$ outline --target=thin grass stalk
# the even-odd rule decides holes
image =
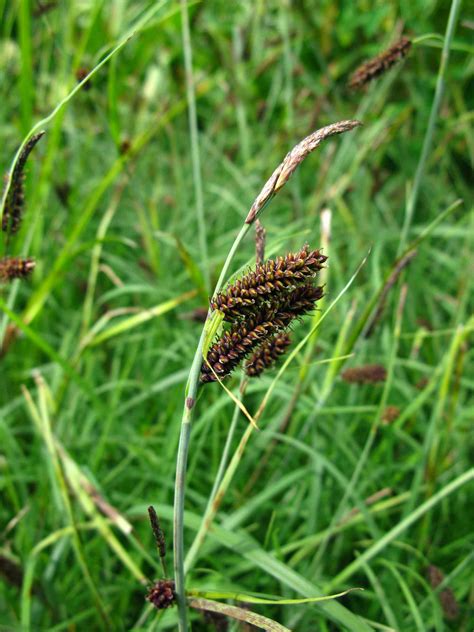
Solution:
[[[396,320],[394,330],[394,340],[390,355],[387,377],[379,405],[370,428],[366,442],[354,470],[348,485],[332,517],[327,536],[322,542],[314,561],[313,565],[315,569],[325,553],[331,534],[333,528],[335,528],[345,508],[347,501],[352,494],[359,480],[360,475],[368,459],[376,437],[391,386],[393,373],[398,351],[402,325],[402,320],[404,308],[406,302],[407,286],[405,285],[401,289],[396,316]]]
[[[428,125],[424,139],[422,149],[417,167],[413,184],[407,203],[405,218],[398,251],[399,253],[404,249],[413,218],[414,212],[418,198],[421,182],[425,173],[427,159],[431,149],[433,141],[434,132],[442,98],[444,94],[445,84],[444,80],[448,63],[450,50],[461,2],[461,0],[452,0],[441,57],[441,60],[436,83],[435,93],[429,117]]]
[[[238,419],[241,411],[240,407],[236,404],[234,409],[230,426],[227,435],[226,440],[217,472],[200,527],[186,556],[184,564],[186,574],[192,566],[199,549],[203,542],[218,507],[215,502],[218,491],[221,497],[220,486],[224,477],[229,457],[232,442],[234,437]],[[245,393],[247,382],[244,372],[242,372],[239,390],[240,401],[242,401]]]
[[[208,291],[210,286],[208,258],[206,226],[204,212],[202,173],[200,156],[198,132],[193,70],[192,49],[187,0],[181,0],[182,37],[184,54],[189,127],[194,190],[196,211],[202,268],[205,281],[206,288]]]
[[[382,537],[376,541],[357,558],[343,569],[343,570],[329,581],[325,587],[325,591],[329,592],[332,588],[343,584],[366,563],[372,559],[387,546],[401,535],[405,530],[439,503],[462,486],[474,480],[474,466],[443,487],[434,495],[415,509]]]
[[[184,503],[187,461],[192,420],[197,393],[202,362],[202,355],[206,329],[204,325],[192,364],[185,391],[185,403],[182,418],[176,469],[174,508],[173,535],[175,586],[178,607],[180,632],[187,632],[187,611],[185,597],[184,557]],[[221,289],[227,276],[230,265],[240,244],[250,228],[251,224],[244,224],[238,234],[227,256],[213,294]]]

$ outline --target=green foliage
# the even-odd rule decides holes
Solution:
[[[185,510],[185,550],[189,550],[197,533],[204,533],[188,562],[187,587],[203,597],[251,594],[253,611],[297,632],[339,629],[468,630],[474,599],[470,591],[472,478],[468,457],[472,439],[474,357],[470,343],[474,326],[472,172],[474,148],[468,86],[472,76],[472,27],[462,6],[454,27],[441,97],[427,144],[428,121],[432,111],[450,6],[433,2],[347,2],[296,0],[189,3],[197,137],[191,146],[180,5],[176,0],[62,2],[40,15],[38,2],[0,0],[0,101],[1,173],[6,172],[30,129],[43,119],[46,134],[27,162],[24,213],[20,233],[0,243],[0,256],[34,256],[37,265],[31,278],[0,287],[0,309],[0,629],[13,630],[118,629],[176,629],[176,608],[157,618],[145,602],[146,582],[163,576],[145,509],[154,504],[166,535],[171,569],[173,485],[185,384],[202,325],[185,316],[206,304],[207,279],[214,286],[233,240],[263,184],[291,147],[313,130],[342,119],[360,118],[365,126],[324,143],[303,164],[262,215],[269,255],[299,248],[305,239],[314,247],[327,242],[326,309],[339,297],[326,317],[294,327],[295,346],[304,341],[274,383],[278,368],[249,383],[242,404],[259,421],[257,433],[218,383],[199,393],[191,439]],[[361,63],[393,42],[402,27],[415,43],[407,59],[358,94],[346,88],[347,77]],[[388,371],[384,385],[349,385],[339,378],[343,366],[382,364]],[[383,288],[411,243],[418,252],[386,292],[385,307],[369,338],[363,335]],[[223,481],[225,490],[211,530],[199,531],[210,493]],[[230,274],[254,262],[253,228],[237,251]],[[320,216],[325,207],[332,212],[331,238],[321,236]],[[341,600],[311,603],[312,598],[362,587]],[[445,582],[433,588],[426,573],[430,564],[442,570]],[[212,629],[197,610],[189,611],[194,630]],[[400,415],[389,424],[382,422],[387,405],[397,406]],[[229,468],[218,470],[233,415],[228,447]],[[93,71],[75,93],[78,69]],[[202,188],[204,231],[194,195]],[[445,606],[448,587],[455,602],[454,611]],[[238,375],[226,384],[238,396]],[[365,256],[367,260],[349,286],[342,292]],[[420,171],[422,148],[430,149]]]

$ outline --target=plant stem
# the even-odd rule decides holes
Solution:
[[[418,198],[420,186],[425,170],[428,155],[432,146],[434,131],[442,98],[444,93],[445,84],[444,80],[448,63],[451,44],[459,11],[461,0],[452,0],[441,57],[440,65],[437,78],[435,93],[431,109],[427,128],[423,143],[422,149],[414,179],[413,186],[407,202],[406,213],[399,246],[399,253],[403,250],[407,241],[409,232]]]
[[[235,432],[240,412],[240,408],[236,403],[225,444],[211,493],[199,529],[189,550],[185,560],[185,572],[187,572],[194,562],[197,553],[203,541],[218,508],[219,503],[215,502],[217,494],[221,497],[221,490],[220,486],[224,476],[232,442]],[[244,395],[247,382],[243,372],[239,390],[240,400],[242,400]]]
[[[192,364],[186,387],[184,409],[182,418],[176,470],[173,531],[175,587],[178,606],[179,626],[179,632],[186,632],[188,628],[187,623],[187,613],[185,597],[184,556],[184,503],[186,470],[189,444],[193,414],[199,382],[199,378],[206,327],[205,322]],[[237,249],[250,228],[250,224],[244,224],[237,236],[228,254],[213,294],[217,293],[221,288],[226,277],[231,263]]]

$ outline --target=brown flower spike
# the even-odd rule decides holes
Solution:
[[[12,173],[10,187],[6,199],[2,219],[2,231],[10,235],[15,234],[20,228],[24,205],[24,185],[25,175],[24,171],[26,163],[31,152],[45,132],[40,132],[29,139],[22,151]]]
[[[368,365],[346,369],[341,376],[343,380],[349,383],[363,384],[381,382],[385,381],[386,377],[386,369],[381,365],[373,364],[375,365]]]
[[[275,334],[288,328],[294,320],[313,310],[317,301],[323,296],[323,288],[307,284],[289,291],[283,286],[270,295],[268,305],[264,305],[256,314],[249,314],[245,320],[238,321],[215,342],[209,350],[206,361],[202,363],[200,379],[202,383],[216,381],[215,373],[220,379],[229,375],[235,367],[263,342]]]
[[[381,53],[374,58],[366,62],[357,68],[351,76],[348,83],[349,87],[356,90],[361,88],[378,76],[384,73],[394,66],[399,61],[407,55],[413,43],[406,37],[402,37],[390,47]]]
[[[245,223],[249,224],[253,223],[265,206],[273,197],[288,181],[301,162],[325,140],[329,137],[349,131],[362,124],[356,120],[344,120],[326,126],[314,132],[305,138],[300,142],[286,155],[284,159],[271,175],[255,200],[246,218]]]
[[[34,260],[30,258],[14,257],[5,257],[0,260],[0,281],[7,282],[16,279],[20,279],[29,276],[36,265]]]
[[[248,376],[252,377],[259,376],[266,369],[271,367],[276,362],[278,358],[286,352],[287,348],[291,343],[291,338],[286,332],[273,336],[261,344],[245,364],[245,371]]]
[[[306,244],[298,253],[290,253],[285,256],[257,265],[254,271],[249,273],[229,286],[226,290],[217,294],[211,301],[211,307],[224,313],[226,320],[232,322],[255,310],[276,293],[299,286],[314,278],[327,259],[319,250],[308,251],[308,247]]]

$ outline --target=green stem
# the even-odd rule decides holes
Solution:
[[[445,84],[444,80],[448,63],[451,44],[459,11],[461,0],[452,0],[441,57],[440,65],[437,78],[435,93],[429,117],[428,125],[424,139],[421,153],[415,175],[413,186],[408,199],[407,204],[404,224],[399,247],[399,253],[404,249],[413,218],[415,208],[417,203],[421,182],[424,175],[428,156],[432,146],[435,127],[441,102],[444,92]]]
[[[206,323],[205,322],[193,361],[187,383],[185,394],[185,401],[182,419],[176,469],[173,532],[175,588],[177,600],[180,632],[186,632],[188,628],[185,595],[184,550],[184,503],[186,471],[191,427],[199,380],[205,334]],[[213,294],[217,293],[223,284],[236,251],[250,228],[250,224],[244,224],[237,236],[228,254]]]
[[[207,532],[218,508],[219,504],[216,500],[217,496],[222,497],[220,485],[223,479],[228,461],[231,446],[240,413],[240,408],[236,403],[233,413],[223,452],[220,461],[218,470],[199,529],[189,550],[184,563],[186,572],[191,568],[200,547],[205,538]],[[240,400],[244,399],[243,398],[247,382],[244,373],[242,373],[241,381],[239,390]]]

